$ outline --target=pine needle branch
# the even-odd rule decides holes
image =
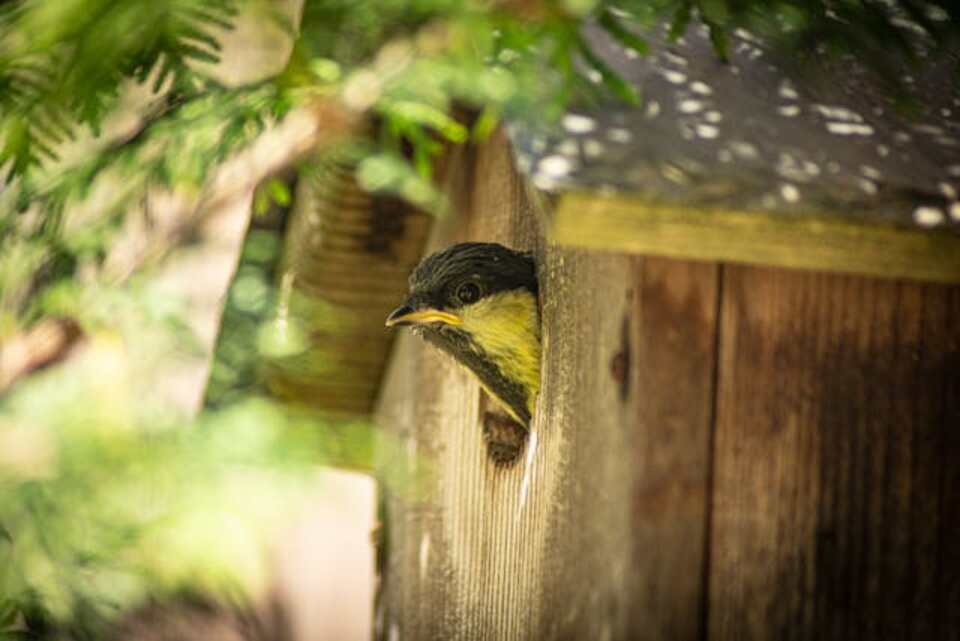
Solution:
[[[157,89],[169,83],[178,88],[193,87],[202,76],[194,69],[197,63],[217,62],[220,48],[218,37],[231,26],[236,12],[236,0],[64,0],[55,4],[40,0],[22,0],[5,6],[0,19],[5,44],[0,49],[0,167],[11,160],[11,175],[24,175],[56,156],[56,146],[83,125],[97,133],[105,115],[114,107],[123,82],[131,78],[145,78],[155,72]]]

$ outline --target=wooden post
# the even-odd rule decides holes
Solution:
[[[472,379],[449,359],[410,335],[400,335],[382,389],[377,419],[394,441],[379,464],[384,477],[387,535],[379,627],[383,639],[636,639],[692,641],[702,639],[959,638],[960,557],[953,546],[960,503],[960,287],[649,257],[558,246],[545,236],[544,211],[533,204],[511,164],[506,142],[501,137],[459,161],[458,215],[438,226],[430,249],[467,239],[493,240],[535,251],[540,276],[544,350],[542,389],[528,446],[513,468],[497,468],[487,457],[479,423],[487,401]]]
[[[418,490],[392,491],[388,500],[389,558],[385,579],[385,638],[526,640],[538,638],[615,639],[624,637],[628,618],[631,470],[634,464],[627,455],[631,433],[623,426],[633,412],[631,399],[621,397],[621,374],[613,369],[627,339],[623,327],[629,309],[634,260],[624,256],[592,257],[583,252],[545,245],[521,184],[511,168],[504,143],[484,147],[471,164],[476,182],[471,207],[458,226],[442,228],[433,245],[444,245],[456,238],[486,238],[538,252],[543,300],[544,345],[553,356],[545,363],[544,386],[530,438],[520,460],[511,468],[499,468],[487,457],[479,419],[487,402],[476,384],[450,360],[410,335],[401,336],[386,380],[379,421],[402,442],[410,460],[427,477]]]

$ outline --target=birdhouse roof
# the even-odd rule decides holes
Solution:
[[[834,239],[843,233],[889,236],[896,230],[937,231],[914,241],[907,263],[923,262],[932,242],[934,256],[957,252],[960,229],[960,92],[952,74],[960,62],[958,52],[935,52],[913,25],[904,21],[916,47],[913,61],[898,58],[897,85],[884,80],[890,76],[851,56],[813,52],[804,56],[772,46],[742,28],[729,37],[727,62],[718,56],[705,26],[689,28],[684,36],[671,42],[665,27],[642,33],[651,50],[644,56],[594,25],[587,30],[588,43],[607,65],[638,90],[640,106],[610,103],[571,110],[550,130],[518,123],[510,129],[518,167],[538,189],[561,195],[554,227],[561,241],[698,257],[778,263],[770,250],[760,257],[715,251],[707,247],[685,249],[636,241],[624,219],[625,205],[657,216],[656,225],[713,212],[714,218],[696,224],[777,228],[777,236],[792,233],[781,225],[828,224]],[[960,267],[955,259],[949,266],[896,275],[957,279]],[[823,264],[795,265],[874,273],[878,270],[828,261]],[[584,230],[601,232],[609,221],[614,239],[592,239]],[[602,212],[615,209],[620,213],[609,218]],[[651,234],[646,223],[636,234]]]

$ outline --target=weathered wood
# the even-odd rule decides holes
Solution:
[[[939,502],[937,540],[939,544],[935,570],[937,599],[936,622],[935,629],[940,638],[955,641],[960,640],[960,608],[956,604],[960,603],[960,546],[956,545],[956,533],[960,531],[960,467],[957,463],[960,458],[960,361],[960,330],[960,292],[954,291],[947,302],[948,308],[947,339],[943,347],[952,355],[953,365],[944,382],[943,405],[943,419],[944,430],[941,448],[943,462],[940,467],[941,476],[938,496]]]
[[[276,396],[336,413],[370,415],[393,336],[383,329],[383,320],[405,288],[407,276],[418,261],[431,223],[430,217],[392,199],[377,198],[360,190],[350,167],[329,161],[312,180],[302,181],[297,192],[297,204],[287,233],[277,315],[278,331],[301,332],[302,350],[269,358],[263,369],[267,387]]]
[[[512,469],[493,466],[482,443],[481,419],[490,402],[458,365],[412,336],[401,335],[383,387],[377,418],[399,447],[379,466],[386,479],[387,531],[381,637],[426,639],[740,639],[959,638],[960,558],[951,544],[960,518],[960,430],[960,287],[576,250],[553,244],[542,235],[544,220],[511,166],[502,138],[458,162],[462,172],[447,184],[459,214],[440,222],[429,249],[468,239],[494,240],[534,251],[540,271],[544,340],[543,390],[526,450]]]
[[[712,422],[718,289],[716,265],[645,257],[640,268],[634,294],[632,331],[629,369],[635,372],[627,381],[624,393],[637,398],[639,422],[630,426],[633,433],[634,486],[632,531],[633,561],[630,569],[637,588],[630,607],[630,639],[691,641],[704,638],[705,595],[704,582],[710,460],[710,435]]]
[[[956,311],[957,288],[755,268],[725,267],[720,335],[710,572],[709,639],[915,639],[956,638],[957,628],[937,625],[954,615],[958,604],[944,599],[957,575],[956,557],[947,563],[956,533],[945,529],[945,502],[956,505],[956,489],[942,480],[955,477],[958,423],[948,420],[944,404],[960,372]]]
[[[465,237],[497,240],[537,251],[543,297],[544,344],[555,356],[547,362],[543,380],[548,393],[542,395],[526,449],[514,467],[498,468],[489,458],[482,439],[480,420],[488,402],[474,381],[448,359],[410,335],[401,337],[386,380],[378,421],[405,444],[413,467],[430,470],[418,494],[391,485],[388,502],[389,556],[385,587],[384,637],[426,639],[624,639],[627,624],[630,542],[630,459],[625,455],[629,433],[623,426],[637,412],[621,398],[621,385],[611,373],[611,361],[623,348],[622,324],[628,307],[632,259],[621,256],[596,257],[543,245],[523,194],[523,185],[512,172],[504,144],[490,146],[471,165],[476,173],[472,215],[434,240],[437,245]],[[395,473],[395,465],[384,464],[385,474]]]
[[[560,243],[581,247],[689,258],[866,274],[894,278],[898,277],[960,283],[960,235],[946,230],[922,230],[880,225],[862,225],[838,218],[776,215],[767,213],[701,209],[651,203],[627,196],[605,196],[584,192],[569,192],[561,196],[551,221],[551,238]]]

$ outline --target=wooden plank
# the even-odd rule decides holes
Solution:
[[[630,640],[692,640],[704,638],[704,580],[710,460],[710,434],[713,410],[718,268],[714,265],[648,257],[642,261],[633,307],[632,370],[625,393],[637,396],[639,422],[633,430],[634,485],[632,538],[634,559],[631,570],[637,584],[630,614]]]
[[[349,166],[327,165],[325,171],[298,185],[296,205],[286,234],[276,322],[278,332],[299,330],[306,347],[295,354],[283,354],[267,358],[261,370],[268,390],[277,397],[338,414],[370,415],[392,340],[384,330],[382,321],[406,291],[407,276],[419,259],[433,219],[393,199],[363,195]],[[349,207],[341,201],[344,196],[350,199]]]
[[[944,382],[943,404],[944,412],[942,443],[940,447],[943,464],[940,468],[941,477],[939,490],[938,537],[937,563],[935,568],[937,601],[937,624],[935,629],[939,638],[951,641],[960,641],[960,583],[960,546],[955,544],[957,534],[960,530],[960,467],[957,463],[960,459],[960,329],[960,291],[954,289],[947,302],[948,310],[946,350],[948,355],[946,376]]]
[[[631,521],[626,517],[632,491],[628,425],[636,421],[636,408],[621,396],[621,384],[611,372],[611,361],[623,348],[623,320],[628,311],[635,260],[624,256],[595,256],[545,245],[501,138],[465,166],[475,176],[467,219],[455,224],[446,222],[433,242],[438,245],[465,238],[495,240],[536,250],[543,296],[544,344],[551,355],[543,375],[544,388],[525,450],[514,467],[496,467],[487,455],[480,422],[488,403],[475,382],[446,357],[411,336],[402,336],[390,365],[377,419],[400,444],[404,460],[381,465],[386,477],[419,478],[418,492],[395,480],[387,485],[388,558],[384,586],[381,636],[385,638],[442,639],[626,639],[630,602]]]
[[[960,283],[960,234],[945,230],[922,230],[880,225],[862,225],[838,218],[799,215],[789,216],[653,204],[623,195],[605,197],[585,192],[570,192],[562,195],[551,220],[550,231],[552,241],[573,246],[705,260],[713,260],[863,274],[894,278],[906,278]]]
[[[710,639],[860,639],[955,638],[958,628],[939,624],[955,616],[956,604],[943,600],[958,572],[952,534],[943,524],[957,521],[944,507],[956,504],[955,462],[957,457],[956,420],[945,412],[944,400],[958,375],[957,320],[948,310],[959,288],[770,269],[726,266],[723,280],[711,545],[709,632]]]

